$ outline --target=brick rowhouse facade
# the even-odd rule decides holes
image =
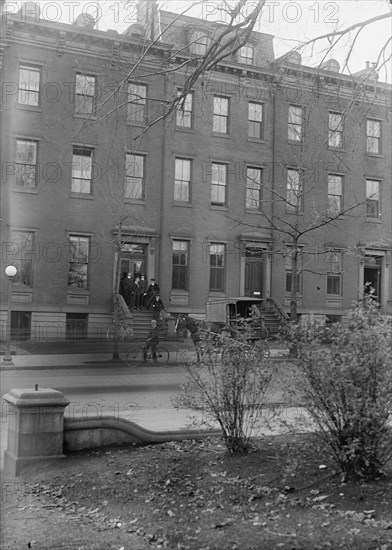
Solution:
[[[352,78],[339,72],[333,59],[321,69],[303,66],[297,53],[275,60],[272,36],[253,32],[248,47],[226,60],[196,83],[181,112],[175,112],[142,130],[165,112],[165,99],[173,98],[183,86],[188,69],[170,70],[203,52],[204,40],[211,39],[217,24],[166,12],[159,13],[163,41],[150,42],[158,25],[153,15],[144,26],[143,1],[138,21],[124,33],[95,30],[93,20],[79,17],[73,25],[45,21],[35,12],[8,15],[3,25],[2,74],[2,284],[6,282],[3,268],[12,263],[19,269],[12,291],[12,325],[30,339],[67,338],[79,331],[81,336],[100,337],[111,323],[116,280],[117,244],[121,236],[121,271],[139,271],[158,280],[167,310],[173,313],[186,312],[203,318],[206,302],[218,297],[249,296],[273,299],[289,312],[293,228],[300,231],[298,312],[336,319],[361,297],[364,283],[371,283],[384,312],[392,314],[391,237],[391,86],[377,81],[371,66]],[[331,223],[318,223],[339,211],[344,213]],[[5,327],[6,304],[4,297],[1,315]]]

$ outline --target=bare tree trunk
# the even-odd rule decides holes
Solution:
[[[295,324],[298,320],[297,309],[298,283],[298,237],[293,236],[292,243],[292,252],[291,265],[292,275],[291,279],[290,300],[290,310],[291,324]]]
[[[291,277],[290,300],[290,326],[293,327],[297,323],[298,319],[297,309],[298,281],[298,256],[299,252],[298,247],[298,236],[292,236],[291,269],[292,274]],[[298,349],[297,342],[291,337],[289,347],[289,357],[297,357]]]
[[[120,360],[119,347],[119,331],[120,327],[119,308],[117,297],[119,290],[120,277],[121,255],[122,231],[122,226],[120,221],[119,232],[117,237],[116,248],[117,254],[115,270],[115,284],[113,296],[114,318],[114,334],[112,350],[112,360],[116,361]]]

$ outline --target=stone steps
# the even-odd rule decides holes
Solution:
[[[148,310],[137,311],[133,310],[131,312],[133,319],[133,324],[134,338],[140,340],[144,340],[146,339],[151,328],[151,321],[154,317],[153,312],[154,311]],[[158,325],[161,329],[160,336],[163,338],[166,334],[166,328],[165,323],[162,323],[162,321],[158,321]]]
[[[271,310],[266,310],[268,311],[263,310],[262,312],[263,320],[268,331],[269,337],[273,337],[277,335],[280,331],[281,327],[281,320],[279,316],[275,311]]]

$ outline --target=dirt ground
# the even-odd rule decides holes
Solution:
[[[313,434],[273,436],[258,441],[256,450],[247,455],[229,456],[219,438],[142,447],[110,448],[78,453],[59,461],[29,468],[16,481],[2,477],[2,549],[131,550],[157,549],[182,550],[248,550],[293,549],[312,550],[323,549],[392,550],[392,464],[387,465],[385,476],[371,484],[343,484],[334,464],[325,458],[325,450],[319,447]]]

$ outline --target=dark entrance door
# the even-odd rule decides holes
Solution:
[[[143,275],[147,276],[146,271],[146,256],[145,251],[146,245],[138,243],[124,243],[122,247],[121,258],[121,273],[131,273],[133,277]]]
[[[19,311],[11,311],[11,339],[16,340],[23,341],[31,339],[31,312]]]
[[[245,254],[245,296],[248,296],[261,298],[263,293],[263,251],[256,248],[247,248]]]
[[[370,293],[374,288],[373,296],[375,300],[380,303],[381,301],[381,264],[382,258],[375,256],[365,256],[364,277],[364,286],[365,284],[364,293]]]
[[[88,314],[78,313],[66,313],[66,340],[82,340],[87,339],[88,333]]]

